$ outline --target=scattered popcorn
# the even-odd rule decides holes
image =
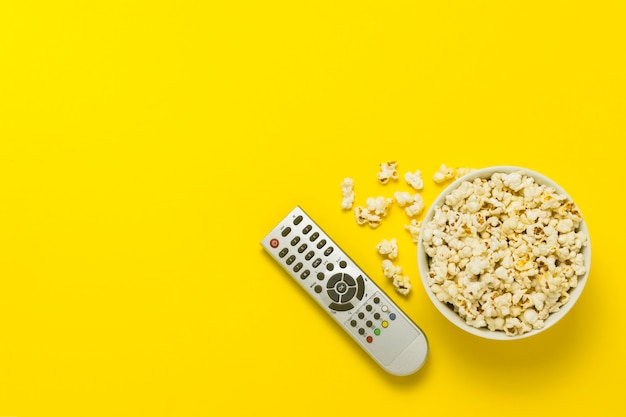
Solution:
[[[419,215],[424,209],[425,205],[423,199],[420,194],[415,194],[413,197],[413,202],[409,207],[405,208],[405,212],[409,217],[413,217]]]
[[[381,216],[370,212],[368,209],[361,206],[356,206],[354,209],[355,217],[357,224],[362,225],[368,224],[370,227],[375,228],[379,226],[381,222]]]
[[[395,275],[399,275],[402,274],[402,267],[400,266],[395,266],[392,262],[392,261],[388,259],[384,259],[382,262],[382,267],[384,276],[389,279],[392,279]]]
[[[412,287],[410,281],[409,277],[400,275],[394,275],[393,278],[393,285],[397,292],[403,295],[407,295],[410,291]]]
[[[421,229],[422,223],[422,221],[417,221],[414,219],[412,219],[410,224],[405,224],[404,227],[410,234],[414,243],[418,243],[419,234]]]
[[[434,174],[433,178],[434,182],[439,183],[437,184],[442,183],[448,180],[453,179],[455,174],[454,169],[446,167],[446,165],[442,164],[439,169],[437,173]]]
[[[395,237],[389,241],[383,239],[381,243],[377,244],[376,248],[379,254],[385,255],[392,260],[398,257],[398,248],[397,243]]]
[[[390,179],[395,179],[394,180],[398,178],[397,165],[398,165],[397,161],[390,161],[385,163],[380,164],[380,170],[381,170],[378,174],[378,179],[381,184],[387,184]]]
[[[400,207],[404,207],[408,204],[412,204],[414,200],[414,197],[410,194],[411,193],[398,191],[394,193],[394,197],[397,203]]]
[[[422,178],[421,173],[418,169],[415,173],[407,172],[404,177],[406,182],[412,187],[416,190],[422,190],[424,185],[423,179]]]
[[[346,177],[341,184],[342,194],[343,199],[341,205],[342,209],[347,210],[351,210],[354,200],[354,190],[353,192],[354,183],[352,178]]]
[[[367,208],[370,212],[375,212],[373,213],[384,217],[387,215],[388,209],[393,203],[393,199],[380,196],[375,198],[371,197],[366,200],[366,204]]]
[[[454,178],[457,179],[458,179],[476,170],[472,168],[462,168],[462,167],[456,169]]]
[[[357,224],[361,225],[368,224],[370,227],[375,228],[381,224],[382,217],[386,216],[389,208],[393,203],[393,198],[377,197],[375,198],[368,198],[366,201],[366,207],[358,206],[354,208],[355,217]]]
[[[583,217],[574,204],[551,187],[537,184],[533,179],[520,172],[496,173],[489,178],[463,182],[447,196],[443,205],[437,208],[433,217],[424,227],[422,238],[425,250],[430,259],[428,285],[439,300],[450,305],[471,326],[502,332],[512,336],[543,328],[549,315],[559,310],[569,299],[569,290],[578,286],[578,278],[586,273],[582,251],[587,242],[587,236],[578,230]]]

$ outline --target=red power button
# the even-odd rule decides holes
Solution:
[[[273,248],[277,248],[279,246],[279,242],[278,239],[275,238],[270,240],[270,246]]]

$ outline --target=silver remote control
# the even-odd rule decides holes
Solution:
[[[428,351],[428,342],[423,332],[356,264],[300,207],[295,207],[260,243],[276,260],[382,368],[393,375],[409,375],[420,369],[426,359]]]

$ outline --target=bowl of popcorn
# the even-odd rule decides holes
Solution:
[[[427,294],[438,310],[452,323],[470,333],[487,339],[506,340],[523,338],[538,334],[554,325],[568,313],[582,293],[589,274],[591,250],[587,227],[581,212],[565,191],[556,183],[543,175],[525,168],[509,166],[498,166],[473,171],[449,185],[435,200],[425,216],[418,241],[418,269]]]

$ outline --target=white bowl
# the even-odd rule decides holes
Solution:
[[[452,323],[463,330],[479,337],[496,340],[512,340],[530,337],[548,329],[564,317],[572,308],[580,296],[586,284],[590,269],[591,249],[588,231],[584,217],[578,229],[587,235],[587,243],[582,250],[586,271],[584,275],[578,277],[578,285],[569,291],[569,301],[561,306],[560,310],[549,315],[545,320],[545,324],[543,328],[512,336],[507,335],[502,331],[492,331],[486,328],[477,328],[470,325],[446,303],[439,301],[428,284],[428,277],[430,266],[430,259],[426,253],[422,239],[424,226],[433,218],[436,208],[441,206],[445,201],[446,196],[459,187],[462,182],[471,181],[477,178],[489,178],[495,173],[503,173],[520,172],[525,175],[533,178],[539,184],[553,187],[557,193],[567,196],[569,200],[574,201],[558,184],[543,175],[525,168],[510,166],[495,166],[474,171],[455,181],[442,191],[429,208],[425,217],[418,241],[418,267],[423,285],[427,294],[436,308]]]

